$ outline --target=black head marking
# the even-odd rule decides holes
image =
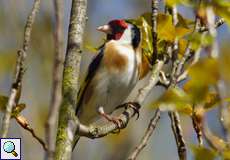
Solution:
[[[132,29],[132,45],[134,48],[135,49],[139,46],[141,39],[141,34],[139,28],[134,25],[133,25],[131,29]]]

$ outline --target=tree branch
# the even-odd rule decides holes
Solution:
[[[73,0],[72,3],[70,18],[69,27],[68,39],[67,50],[65,59],[63,79],[62,87],[63,91],[62,96],[62,102],[60,107],[59,116],[59,121],[57,134],[56,145],[55,160],[70,160],[72,152],[72,143],[74,139],[75,132],[77,128],[76,122],[77,118],[75,116],[75,112],[73,111],[76,105],[77,94],[79,89],[79,76],[80,72],[81,50],[83,39],[83,35],[86,22],[86,16],[87,0]]]
[[[46,140],[48,149],[46,157],[46,159],[50,160],[54,159],[55,144],[56,136],[57,124],[59,107],[61,102],[61,91],[62,83],[61,85],[62,79],[63,65],[64,57],[63,52],[64,54],[64,48],[63,21],[63,15],[64,17],[63,9],[63,5],[64,5],[62,0],[54,0],[55,18],[55,27],[54,38],[55,54],[54,58],[53,75],[53,82],[51,100],[48,119],[46,123]]]
[[[47,150],[47,147],[44,141],[39,137],[38,137],[33,129],[34,128],[31,128],[28,122],[25,117],[21,116],[23,115],[19,115],[14,117],[19,125],[25,129],[25,130],[29,131],[34,138],[41,144],[44,150]]]
[[[150,122],[146,131],[140,142],[135,148],[133,152],[132,152],[128,158],[128,160],[135,160],[139,154],[144,148],[147,144],[148,141],[153,133],[160,118],[160,111],[161,110],[157,109],[154,116],[153,117],[150,121]]]
[[[215,24],[215,28],[217,28],[221,26],[221,25],[225,23],[225,20],[222,18],[220,18]],[[209,30],[210,29],[206,26],[201,26],[203,27],[200,27],[198,31],[201,32],[205,32]]]
[[[179,114],[175,111],[171,111],[168,113],[171,120],[171,124],[172,130],[173,131],[177,146],[179,159],[182,160],[186,160],[186,148],[185,141],[184,141],[181,127]],[[169,88],[172,88],[176,86],[177,84],[177,71],[179,63],[178,56],[178,38],[176,37],[173,44],[173,50],[172,63],[173,63],[171,75],[171,82],[169,86]],[[177,13],[177,9],[176,6],[173,6],[172,8],[172,12],[173,22],[174,26],[176,26],[178,21]]]
[[[154,63],[157,59],[158,52],[157,47],[157,23],[158,7],[158,2],[159,4],[158,0],[152,0],[152,18],[151,16],[152,20],[152,35],[153,39],[152,43],[153,49],[152,61],[151,64],[155,64]]]
[[[26,57],[29,44],[31,37],[32,26],[34,22],[35,18],[40,6],[40,0],[35,0],[32,10],[27,19],[26,25],[25,27],[23,44],[22,49],[19,50],[17,59],[15,76],[14,81],[12,85],[8,102],[6,106],[6,111],[3,118],[1,133],[1,137],[3,137],[3,138],[7,136],[10,122],[11,115],[13,107],[17,105],[19,101],[21,93],[22,78],[25,70],[24,66],[24,62]]]
[[[169,116],[171,120],[171,124],[172,128],[175,138],[178,150],[178,155],[180,160],[186,160],[186,148],[185,141],[184,141],[181,127],[179,115],[177,112],[169,112]]]
[[[202,116],[200,112],[201,111],[200,107],[195,106],[193,109],[192,119],[193,127],[196,133],[199,145],[199,146],[203,146],[203,140],[202,135],[203,137],[202,129],[203,125],[202,127],[203,123],[202,125],[202,118],[201,118]]]

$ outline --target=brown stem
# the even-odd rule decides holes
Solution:
[[[35,18],[40,6],[40,0],[35,0],[32,10],[27,19],[27,21],[25,27],[23,43],[22,49],[19,50],[17,59],[15,77],[14,82],[12,85],[8,102],[6,106],[6,111],[3,118],[1,133],[1,137],[3,137],[3,138],[7,136],[9,127],[12,110],[14,106],[16,106],[19,101],[21,93],[21,83],[23,75],[25,70],[24,65],[25,58],[27,54],[27,49],[28,51],[29,44],[31,37],[32,26],[34,22]]]
[[[199,107],[195,107],[192,115],[192,119],[193,127],[196,133],[199,145],[199,146],[203,146],[203,140],[202,135],[203,137],[202,129],[203,125],[202,127],[203,123],[202,125],[202,119],[203,119],[199,112],[200,112],[199,109],[200,111]]]
[[[63,56],[64,50],[64,44],[63,23],[63,15],[64,17],[63,8],[63,1],[61,0],[54,0],[55,16],[55,21],[56,19],[55,26],[54,39],[55,53],[53,71],[53,83],[52,90],[50,107],[49,112],[48,119],[46,123],[46,139],[48,150],[46,157],[48,160],[52,160],[54,157],[55,145],[57,125],[59,107],[61,102],[61,98],[62,76],[63,68],[64,54]]]
[[[154,64],[157,59],[158,52],[157,47],[157,23],[158,7],[158,2],[159,4],[158,0],[152,0],[152,32],[153,42],[152,40],[153,51],[152,62],[150,63]]]
[[[179,114],[176,112],[169,112],[169,115],[171,120],[171,124],[174,135],[176,142],[178,150],[178,155],[180,160],[186,160],[187,155],[186,154],[186,148],[184,138],[183,140],[182,130],[181,128]]]
[[[20,115],[19,115],[15,117],[14,117],[20,126],[24,128],[25,130],[29,131],[32,135],[42,146],[44,150],[47,150],[47,147],[45,143],[41,138],[37,136],[33,129],[30,127],[28,122],[25,117],[24,117]]]
[[[160,111],[161,110],[157,109],[153,117],[150,121],[147,129],[145,132],[145,133],[140,142],[135,148],[133,152],[132,152],[128,158],[128,160],[135,160],[139,154],[144,148],[147,144],[148,141],[153,133],[160,118]]]

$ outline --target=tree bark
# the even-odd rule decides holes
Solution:
[[[87,0],[72,0],[72,4],[69,27],[68,38],[67,50],[65,60],[63,77],[62,88],[62,102],[60,107],[59,116],[59,121],[57,134],[56,145],[55,160],[70,160],[72,153],[72,144],[77,126],[75,122],[76,119],[74,109],[76,105],[77,95],[79,88],[79,75],[80,71],[81,53],[82,53],[81,48],[83,40],[83,36],[86,20]]]

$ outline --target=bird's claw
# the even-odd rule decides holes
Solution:
[[[139,115],[140,115],[139,111],[140,107],[141,107],[139,103],[135,102],[127,102],[127,103],[117,106],[116,109],[125,108],[125,109],[130,108],[131,108],[135,111],[134,112],[133,116],[137,115],[136,121],[138,118],[139,120]]]
[[[117,126],[118,130],[119,131],[114,131],[114,133],[119,133],[121,128],[122,128],[122,121],[118,118],[105,113],[103,107],[99,107],[98,111],[100,115],[110,122],[112,122]]]

